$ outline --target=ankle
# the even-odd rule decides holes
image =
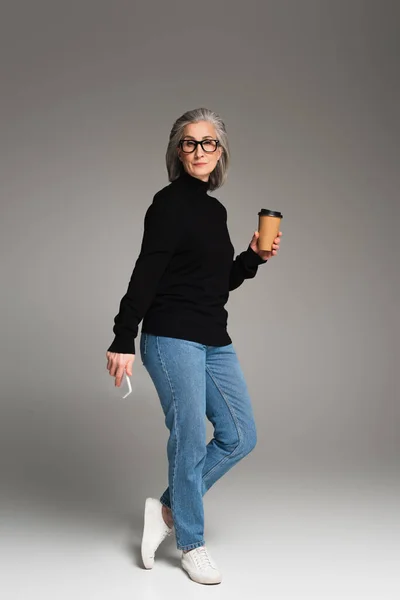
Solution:
[[[165,523],[171,528],[173,525],[173,520],[172,513],[171,509],[164,505],[162,507],[162,515]]]

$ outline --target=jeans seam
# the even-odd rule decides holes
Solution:
[[[147,335],[148,334],[144,333],[144,355],[146,355],[147,351]]]
[[[159,336],[156,336],[156,342],[159,359],[163,369],[168,381],[171,391],[172,396],[172,400],[174,407],[174,420],[177,421],[178,419],[178,414],[177,405],[175,400],[174,389],[169,376],[168,371],[165,364],[162,359],[160,346],[159,341]],[[175,423],[175,436],[176,440],[174,456],[173,458],[174,462],[174,466],[172,476],[172,487],[171,502],[171,506],[174,506],[175,488],[175,478],[177,463],[176,457],[178,452],[179,444],[179,439],[178,428]],[[176,527],[175,528],[175,534],[177,539],[177,543],[179,546],[178,533]]]
[[[225,462],[234,455],[240,446],[242,441],[242,437],[240,428],[235,414],[225,395],[218,385],[213,375],[211,370],[206,365],[206,370],[209,374],[225,402],[231,414],[233,419],[236,426],[237,431],[239,440],[237,446],[233,449],[231,453],[224,457],[210,469],[207,473],[203,473],[202,477],[203,481],[219,466]]]

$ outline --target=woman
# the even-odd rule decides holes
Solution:
[[[207,193],[218,188],[225,182],[230,159],[230,155],[225,125],[217,114],[204,107],[184,113],[173,125],[166,154],[166,164],[170,183],[155,194],[145,216],[142,245],[127,290],[114,321],[115,338],[107,352],[109,374],[115,378],[115,385],[120,386],[123,374],[132,375],[132,366],[136,356],[134,339],[137,335],[139,322],[143,319],[140,346],[141,359],[156,388],[170,433],[167,445],[169,486],[159,498],[146,498],[141,551],[145,568],[153,568],[155,552],[162,540],[175,530],[177,548],[182,550],[181,564],[194,581],[208,584],[221,582],[221,575],[205,544],[204,527],[203,495],[223,475],[254,448],[256,441],[254,417],[246,383],[227,329],[227,312],[224,307],[231,291],[256,274],[258,267],[278,252],[281,232],[275,240],[271,251],[258,250],[256,230],[247,249],[235,258],[227,227],[227,210],[221,202]],[[207,445],[205,415],[214,426],[214,437]]]

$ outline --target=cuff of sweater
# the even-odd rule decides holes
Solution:
[[[265,263],[269,260],[267,259],[265,260],[261,258],[259,254],[258,254],[252,249],[250,243],[245,253],[246,263],[250,266],[257,266]]]
[[[114,340],[108,349],[108,351],[117,353],[130,354],[136,354],[135,349],[135,342],[134,338],[130,337],[115,336]]]

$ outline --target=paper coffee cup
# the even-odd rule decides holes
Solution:
[[[272,251],[272,246],[275,238],[277,237],[280,230],[280,223],[283,216],[281,212],[262,208],[258,214],[259,218],[258,231],[259,231],[258,246],[259,250]]]

